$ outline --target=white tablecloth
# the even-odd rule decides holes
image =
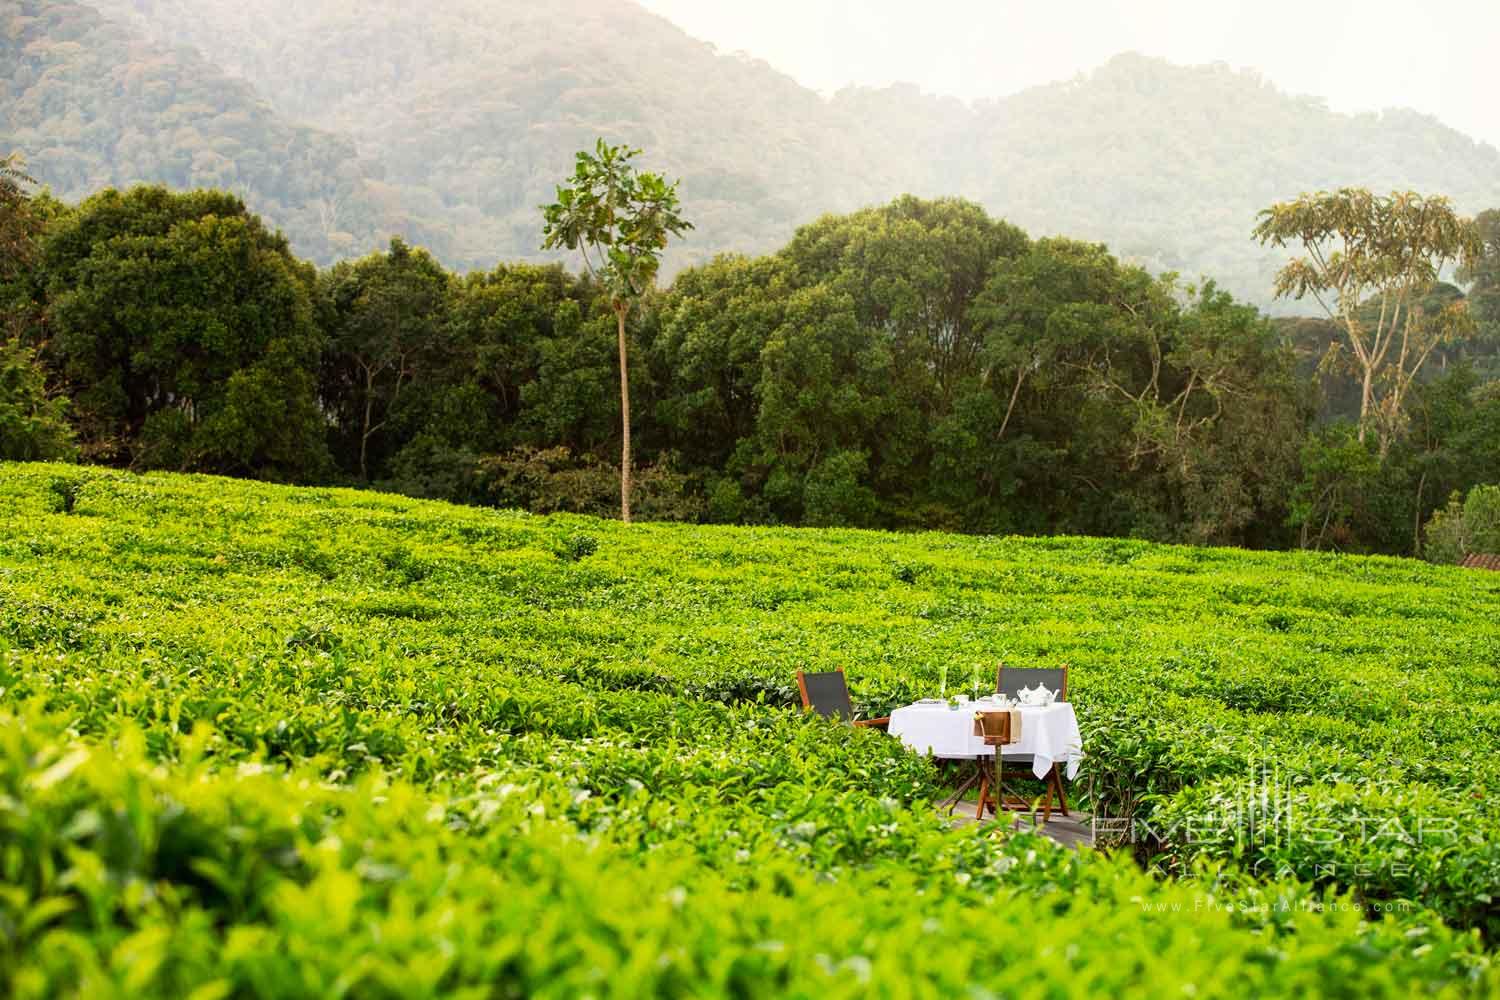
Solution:
[[[935,705],[914,704],[892,711],[888,731],[917,752],[941,758],[971,759],[993,755],[995,748],[985,745],[982,738],[974,734],[975,710],[998,710],[994,707],[972,702],[955,710],[942,703]],[[1080,733],[1073,707],[1067,702],[1041,707],[1021,707],[1021,738],[1017,743],[1003,748],[1003,756],[1032,755],[1035,776],[1042,779],[1056,762],[1062,762],[1069,781],[1076,776],[1083,753]]]

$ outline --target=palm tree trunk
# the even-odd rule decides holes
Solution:
[[[1416,495],[1414,522],[1413,551],[1413,557],[1422,558],[1422,540],[1421,536],[1422,514],[1422,499],[1425,486],[1426,470],[1424,469],[1419,480]]]
[[[1022,368],[1018,370],[1017,376],[1002,423],[997,434],[997,440],[1003,439],[1019,395],[1026,370]]]
[[[622,452],[620,472],[621,482],[621,519],[626,524],[631,523],[631,470],[632,466],[631,443],[631,416],[629,392],[626,326],[626,311],[628,306],[623,303],[616,303],[615,310],[617,321],[622,413]]]
[[[365,383],[363,422],[361,430],[359,457],[359,466],[361,479],[368,483],[369,479],[367,467],[367,445],[372,434],[371,427],[373,412],[373,390],[374,376],[373,371],[365,365],[366,378]]]

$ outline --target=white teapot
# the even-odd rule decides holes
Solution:
[[[1017,693],[1017,700],[1020,705],[1029,706],[1044,706],[1052,704],[1056,697],[1055,692],[1038,683],[1035,688],[1021,688]]]

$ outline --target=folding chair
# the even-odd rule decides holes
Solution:
[[[810,710],[826,718],[841,718],[849,721],[856,727],[888,728],[890,717],[867,719],[855,719],[844,671],[840,666],[833,671],[808,673],[798,669],[796,674],[804,712]]]

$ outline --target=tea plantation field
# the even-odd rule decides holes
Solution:
[[[364,492],[286,488],[223,479],[0,464],[0,995],[19,997],[705,997],[1488,996],[1500,994],[1500,576],[1395,560],[1163,547],[1123,540],[998,538],[614,523],[453,507]],[[1089,754],[1073,794],[1142,839],[1112,851],[1074,853],[1036,835],[949,829],[933,810],[944,776],[882,734],[808,719],[795,710],[794,669],[845,666],[857,704],[870,714],[992,674],[998,659],[1021,666],[1066,662]]]

